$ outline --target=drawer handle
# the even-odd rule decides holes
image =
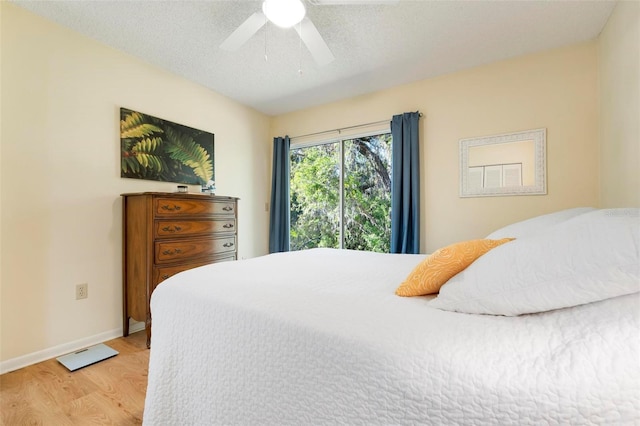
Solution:
[[[163,205],[162,204],[161,209],[168,211],[177,211],[181,210],[181,207],[178,205],[173,205],[173,207],[172,207],[168,205]]]
[[[166,250],[162,252],[162,254],[167,255],[171,255],[183,253],[181,249],[175,249],[175,251],[170,250]]]
[[[234,246],[234,243],[228,242],[226,243],[224,243],[223,246],[224,247],[226,248]]]
[[[223,227],[223,228],[227,229],[235,227],[234,226],[233,224],[227,223],[228,224],[224,224]]]
[[[225,206],[221,209],[224,211],[233,211],[233,207],[231,206]]]
[[[170,276],[169,274],[165,274],[160,277],[164,280],[169,278]]]
[[[161,229],[166,232],[174,232],[181,231],[182,228],[179,226],[174,226],[173,228],[170,226],[165,226],[165,227]]]

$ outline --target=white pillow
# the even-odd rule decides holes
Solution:
[[[535,217],[522,221],[508,225],[489,234],[485,239],[520,238],[531,235],[535,235],[548,229],[552,226],[570,219],[576,216],[592,211],[597,210],[592,207],[580,207],[560,211]]]
[[[609,209],[589,212],[560,223],[537,235],[521,238],[495,248],[479,258],[466,269],[449,280],[440,290],[438,297],[430,302],[430,306],[445,310],[469,313],[513,316],[523,314],[539,312],[579,305],[633,293],[640,291],[640,209]]]

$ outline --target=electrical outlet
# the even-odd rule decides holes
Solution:
[[[80,284],[76,285],[76,300],[88,298],[88,283],[82,283],[84,284]]]

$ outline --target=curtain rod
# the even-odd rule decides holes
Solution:
[[[328,133],[337,132],[340,134],[343,131],[362,127],[366,127],[381,124],[388,123],[392,120],[380,120],[378,121],[361,124],[334,129],[296,136],[290,137],[290,139],[304,138],[305,137],[314,136]],[[423,117],[423,113],[419,113],[419,117]]]

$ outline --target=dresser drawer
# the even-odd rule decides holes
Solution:
[[[154,267],[153,274],[153,290],[160,283],[172,276],[180,272],[209,264],[235,260],[235,253],[231,253],[231,254],[220,257],[209,259],[199,262],[182,264],[174,266]]]
[[[197,259],[227,252],[235,252],[236,239],[234,235],[229,237],[210,239],[192,239],[184,241],[177,240],[155,242],[155,263],[160,264],[168,263],[188,259]]]
[[[235,218],[231,218],[203,220],[182,221],[176,220],[156,220],[154,228],[156,237],[163,238],[167,237],[188,236],[217,233],[231,233],[235,232]]]
[[[184,199],[158,198],[154,200],[154,208],[156,216],[168,216],[172,217],[196,215],[233,215],[235,212],[235,203],[231,201],[201,200],[197,199]]]

